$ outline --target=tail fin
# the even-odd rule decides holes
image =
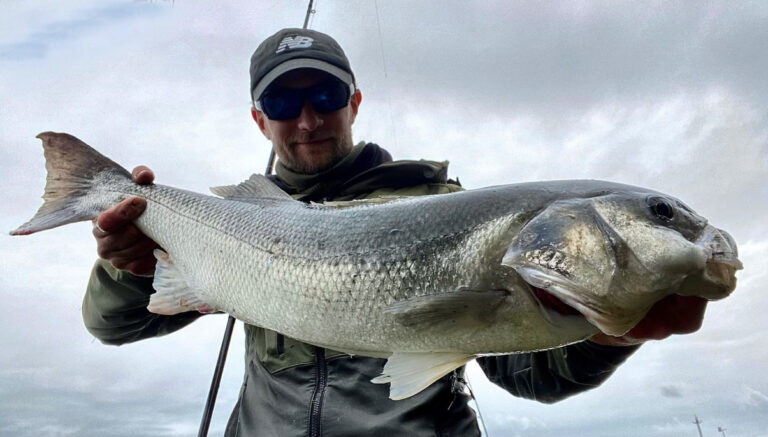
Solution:
[[[83,201],[91,190],[96,176],[105,171],[130,179],[130,173],[118,164],[107,158],[83,142],[73,136],[64,133],[44,132],[36,136],[43,141],[44,155],[46,160],[47,178],[43,199],[44,203],[33,218],[15,230],[10,232],[11,235],[27,235],[66,224],[95,218],[101,211],[89,202]]]

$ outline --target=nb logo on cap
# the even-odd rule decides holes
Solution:
[[[314,40],[310,37],[302,36],[297,36],[293,37],[289,36],[284,38],[281,42],[276,52],[274,53],[278,54],[288,49],[307,48],[311,47]]]

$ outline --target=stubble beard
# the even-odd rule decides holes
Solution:
[[[346,157],[351,151],[353,146],[351,130],[346,132],[320,132],[305,136],[299,137],[289,138],[281,145],[275,145],[276,150],[284,152],[279,154],[282,164],[289,169],[300,174],[317,174],[329,169]],[[330,137],[331,145],[325,145],[322,147],[328,147],[327,152],[323,155],[321,159],[314,159],[310,156],[301,156],[298,150],[298,143],[301,143]]]

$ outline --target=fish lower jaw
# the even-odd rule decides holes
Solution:
[[[715,297],[715,298],[728,296],[735,289],[737,281],[735,275],[736,271],[743,268],[741,264],[737,259],[735,262],[725,262],[721,260],[707,262],[706,269],[704,273],[705,278],[711,283],[716,285],[721,291],[721,296]]]
[[[729,268],[731,271],[731,273],[735,273],[735,271],[743,269],[743,264],[738,258],[735,254],[731,253],[719,252],[713,252],[707,260],[707,266],[713,265],[717,265],[723,268]]]
[[[564,329],[569,331],[573,329],[582,329],[587,326],[594,325],[587,317],[584,313],[572,304],[566,302],[547,290],[535,286],[529,285],[532,299],[536,302],[543,317],[551,324],[559,329]]]
[[[566,299],[587,321],[603,333],[612,336],[622,336],[634,326],[635,322],[620,319],[614,316],[609,316],[610,312],[607,312],[595,307],[580,302],[572,301]]]
[[[733,265],[711,260],[706,263],[705,269],[685,277],[674,290],[674,294],[678,294],[684,296],[698,296],[710,300],[718,300],[727,297],[733,292],[736,287],[737,281],[735,274],[738,268]]]
[[[634,325],[634,323],[618,323],[614,320],[609,320],[603,317],[597,316],[587,317],[587,320],[603,333],[610,336],[619,337],[625,335]]]
[[[548,291],[534,286],[531,286],[532,291],[540,305],[546,309],[554,311],[563,316],[578,316],[583,315],[577,309],[569,305]]]
[[[620,336],[626,333],[632,326],[628,323],[621,323],[611,318],[606,317],[605,313],[584,303],[568,298],[538,287],[531,286],[532,292],[541,307],[545,311],[551,311],[562,317],[570,318],[573,317],[580,317],[587,320],[591,324],[605,334],[615,336]]]

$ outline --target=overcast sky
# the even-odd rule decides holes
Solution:
[[[378,142],[397,158],[451,160],[450,174],[469,188],[523,181],[571,178],[605,179],[649,187],[676,196],[736,238],[745,267],[732,297],[710,305],[700,332],[645,345],[602,387],[551,406],[517,399],[490,384],[473,364],[469,375],[491,437],[506,436],[697,436],[694,415],[702,419],[704,436],[718,436],[717,427],[726,427],[728,437],[768,437],[768,225],[768,2],[647,2],[377,1],[319,0],[310,27],[332,34],[347,51],[364,97],[354,129],[355,139]],[[270,147],[249,116],[248,59],[260,41],[282,27],[301,27],[306,9],[305,1],[68,1],[0,0],[0,229],[11,230],[28,219],[39,206],[45,175],[38,132],[49,130],[73,133],[124,166],[151,165],[160,183],[206,192],[209,186],[236,183],[264,169]],[[4,308],[0,321],[0,436],[184,436],[196,433],[226,317],[212,315],[171,336],[120,347],[103,346],[86,332],[79,317],[82,295],[95,254],[89,223],[82,223],[23,238],[0,236],[0,291]],[[242,328],[238,325],[210,435],[220,435],[237,395],[243,370]]]

